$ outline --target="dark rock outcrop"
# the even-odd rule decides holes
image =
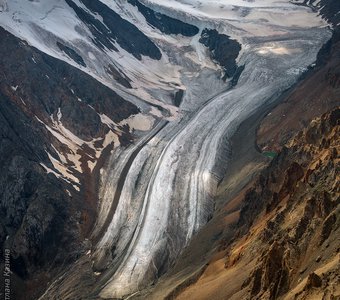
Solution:
[[[122,18],[115,12],[98,0],[83,0],[81,1],[92,13],[101,15],[103,19],[103,23],[96,18],[91,14],[75,4],[72,0],[65,0],[70,7],[75,11],[77,15],[87,26],[95,38],[94,42],[99,48],[103,49],[106,47],[111,50],[118,51],[117,47],[115,47],[115,42],[119,44],[124,49],[133,55],[138,59],[141,59],[142,55],[148,56],[153,59],[159,60],[162,56],[160,51],[157,46],[134,25]]]
[[[224,34],[220,34],[217,30],[213,29],[203,29],[199,42],[206,46],[209,50],[211,54],[211,58],[217,62],[223,69],[225,73],[224,79],[233,77],[235,74],[235,80],[234,84],[236,84],[239,76],[243,69],[243,67],[238,68],[236,60],[241,49],[241,45],[235,40],[230,39],[230,37]]]
[[[322,282],[321,278],[318,275],[313,272],[308,277],[307,282],[305,288],[306,289],[314,288],[318,288],[322,286]]]
[[[268,295],[268,299],[272,300],[276,299],[285,292],[286,292],[289,285],[289,269],[286,262],[284,253],[285,249],[275,241],[270,247],[268,251],[269,252],[265,251],[262,255],[261,262],[253,274],[253,280],[250,294],[252,298],[256,298],[259,293],[263,290],[267,291]]]
[[[57,42],[57,45],[59,48],[61,50],[73,60],[80,65],[84,67],[86,67],[86,65],[83,59],[76,51],[69,47],[59,42]]]
[[[133,88],[132,87],[130,83],[131,81],[121,70],[117,70],[114,66],[110,64],[107,68],[106,70],[108,74],[112,76],[113,79],[123,86],[129,89]]]
[[[147,7],[141,3],[137,0],[128,0],[128,4],[129,3],[137,7],[140,12],[142,13],[148,23],[158,29],[162,32],[166,34],[181,34],[184,36],[188,36],[190,37],[198,34],[199,30],[196,26],[192,25],[170,17],[164,14],[155,11]]]

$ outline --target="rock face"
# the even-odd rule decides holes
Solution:
[[[154,59],[161,59],[161,53],[157,46],[135,26],[122,18],[116,13],[108,8],[108,7],[98,0],[90,1],[86,0],[82,0],[82,3],[92,12],[100,15],[103,19],[103,23],[102,23],[92,15],[87,12],[73,1],[71,0],[66,0],[69,6],[73,8],[77,15],[87,26],[94,36],[97,45],[102,48],[107,47],[108,49],[112,49],[118,51],[114,45],[113,40],[117,42],[121,47],[135,56],[136,58],[141,59],[142,54]]]
[[[94,161],[91,157],[96,148],[85,147],[85,142],[97,139],[97,150],[104,148],[103,141],[111,129],[101,122],[100,114],[104,113],[117,122],[139,112],[137,107],[129,103],[112,91],[82,72],[27,45],[4,30],[0,27],[0,69],[0,97],[1,101],[0,112],[0,169],[0,199],[1,211],[0,231],[1,257],[6,249],[11,249],[12,290],[16,299],[25,298],[29,293],[38,294],[44,287],[44,283],[66,263],[76,259],[85,249],[81,240],[93,221],[95,211],[87,201],[90,190],[81,186],[92,177],[87,168]],[[70,132],[84,141],[84,145],[77,148],[69,148],[72,144],[66,133]],[[61,127],[55,127],[57,119],[70,130],[62,132]],[[67,169],[58,168],[60,156],[64,158]],[[42,279],[42,284],[36,289],[33,279]],[[21,279],[27,281],[26,289],[21,283]],[[127,140],[131,137],[126,132]],[[18,284],[20,288],[13,288]]]
[[[226,35],[218,33],[218,30],[204,29],[202,32],[199,42],[207,47],[211,53],[211,58],[216,61],[222,66],[225,73],[224,78],[229,78],[235,75],[238,69],[237,67],[236,60],[241,49],[240,45],[237,41],[230,39],[230,37]],[[236,74],[237,78],[241,74]],[[242,73],[241,69],[238,71]]]
[[[263,254],[259,257],[257,265],[244,286],[251,287],[250,298],[257,297],[264,299],[277,299],[295,288],[305,275],[301,275],[300,270],[318,270],[333,260],[338,260],[338,242],[336,238],[339,232],[339,171],[340,110],[337,109],[312,122],[307,129],[296,136],[261,175],[254,188],[246,196],[244,205],[241,211],[238,226],[244,226],[245,233],[255,228],[257,223],[265,222],[265,226],[256,233],[261,242],[259,246]],[[324,273],[322,281],[317,274],[311,273],[307,279],[306,289],[313,288],[319,288],[325,296],[332,292],[334,297],[339,293],[331,290],[338,282],[328,280],[327,285],[322,284],[330,276]],[[320,251],[320,247],[333,249]],[[317,257],[322,254],[322,261]],[[328,241],[327,246],[323,245]]]
[[[66,46],[59,42],[57,42],[57,45],[59,48],[61,50],[72,59],[81,66],[86,67],[86,65],[84,61],[80,55],[77,52],[70,48]]]
[[[195,296],[195,285],[205,287],[206,282],[219,281],[218,277],[227,279],[222,283],[228,287],[219,289],[210,288],[210,297],[233,299],[333,299],[340,296],[339,283],[339,243],[338,238],[340,231],[339,147],[340,135],[340,107],[332,111],[313,121],[308,127],[293,138],[261,173],[245,194],[238,220],[234,226],[234,237],[224,242],[220,256],[224,253],[224,270],[214,276],[208,267],[199,280],[191,287],[179,294],[178,299],[190,299]],[[217,262],[211,261],[212,269]],[[208,298],[205,293],[202,299]],[[242,275],[234,276],[235,272]]]
[[[194,36],[199,33],[199,29],[195,26],[170,17],[161,13],[155,11],[147,7],[141,3],[137,0],[128,0],[128,4],[129,3],[137,7],[142,14],[145,18],[148,23],[157,28],[162,32],[166,34],[180,34],[184,36],[190,36],[188,37]]]

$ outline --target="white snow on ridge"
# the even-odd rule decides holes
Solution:
[[[170,10],[187,13],[192,16],[195,16],[199,18],[218,19],[228,21],[239,21],[246,22],[253,21],[258,23],[265,22],[269,23],[270,25],[285,26],[300,26],[304,28],[325,25],[322,21],[309,11],[310,9],[303,7],[298,7],[289,1],[279,0],[256,0],[252,1],[238,0],[207,0],[203,1],[197,0],[141,0],[142,3],[149,4],[166,8]],[[260,19],[265,16],[265,20]]]
[[[180,73],[181,67],[172,65],[164,52],[160,62],[145,57],[140,61],[116,44],[115,45],[119,52],[98,49],[92,42],[93,37],[89,30],[78,18],[72,8],[68,6],[64,0],[47,0],[39,2],[12,0],[8,5],[8,10],[0,12],[0,25],[13,34],[26,41],[31,45],[48,54],[64,61],[86,72],[105,85],[113,89],[128,100],[135,101],[140,98],[146,101],[163,107],[167,110],[171,110],[171,105],[164,104],[147,91],[154,88],[162,88],[164,96],[168,93],[173,83],[181,87]],[[113,80],[106,70],[110,63],[123,71],[131,80],[134,88],[127,93],[126,89]],[[58,48],[56,44],[58,40],[74,49],[77,53],[81,55],[87,66],[86,68],[77,64]],[[135,24],[157,39],[163,40],[162,35],[151,29],[144,21]],[[166,42],[176,46],[177,41],[174,37],[168,37]],[[137,13],[140,21],[144,17]],[[101,21],[101,17],[93,14],[97,19]],[[78,5],[83,6],[80,2],[76,1]],[[186,43],[190,44],[190,38]]]
[[[46,0],[37,2],[17,0],[11,0],[8,4],[7,11],[0,11],[0,26],[42,51],[52,56],[62,60],[80,69],[114,90],[124,98],[142,107],[145,112],[150,111],[145,103],[155,104],[170,112],[170,120],[178,117],[177,109],[171,105],[171,93],[175,88],[187,89],[183,82],[183,77],[193,78],[205,68],[213,70],[219,69],[211,60],[205,48],[198,41],[199,35],[192,38],[184,37],[177,35],[164,35],[157,29],[149,25],[137,8],[131,5],[124,0],[100,0],[105,4],[118,13],[125,19],[137,26],[141,31],[152,39],[160,48],[163,54],[160,62],[145,57],[140,61],[116,44],[115,45],[119,52],[98,49],[92,42],[93,37],[90,32],[64,0]],[[241,42],[247,48],[246,38],[250,36],[260,36],[276,34],[286,34],[289,27],[294,26],[310,27],[326,25],[306,8],[295,6],[287,1],[259,0],[251,2],[238,0],[226,1],[215,1],[153,0],[143,1],[167,14],[198,26],[201,30],[206,27],[215,27]],[[116,82],[106,71],[109,63],[121,70],[132,80],[133,89],[127,90]],[[61,41],[81,55],[87,66],[86,68],[77,64],[56,46],[56,41]],[[101,22],[102,18],[96,14],[92,14]],[[79,0],[74,2],[85,8]],[[190,52],[188,47],[193,48]]]
[[[212,26],[215,21],[215,26],[222,32],[228,34],[242,42],[242,37],[261,36],[268,36],[276,34],[287,34],[287,27],[297,27],[304,28],[321,27],[326,26],[326,23],[308,8],[295,5],[289,1],[279,0],[256,0],[252,1],[236,0],[208,0],[204,1],[194,0],[141,0],[141,2],[156,9],[174,16],[180,16],[182,19],[193,22],[198,19],[204,20]]]

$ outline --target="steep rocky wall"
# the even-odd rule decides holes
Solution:
[[[262,253],[258,257],[256,266],[248,280],[244,282],[242,288],[250,288],[249,298],[256,297],[263,299],[276,299],[288,293],[300,299],[316,294],[322,295],[328,299],[332,294],[335,298],[340,295],[337,278],[338,269],[327,270],[326,266],[330,262],[338,260],[339,250],[339,244],[337,238],[339,231],[339,206],[340,202],[339,173],[340,109],[337,109],[312,122],[306,130],[297,135],[262,174],[252,190],[247,193],[244,205],[241,211],[238,225],[244,228],[244,233],[250,232],[249,240],[254,243],[248,248],[250,252],[259,247]],[[305,286],[298,285],[307,278]],[[326,268],[325,273],[317,272],[322,268]],[[314,277],[318,283],[309,282]]]
[[[0,28],[0,175],[0,253],[2,265],[4,257],[4,249],[11,250],[12,296],[16,299],[29,299],[40,292],[49,279],[66,263],[76,259],[88,246],[82,244],[96,213],[96,196],[90,184],[97,179],[98,175],[88,169],[88,165],[93,161],[93,149],[84,147],[75,153],[63,143],[61,137],[53,133],[47,128],[54,128],[53,120],[60,118],[64,125],[77,137],[86,141],[97,139],[97,147],[102,147],[103,139],[109,131],[107,125],[101,122],[100,113],[105,113],[109,117],[118,122],[139,111],[137,107],[127,102],[112,91],[82,72],[31,47]],[[78,178],[77,182],[71,182],[60,173],[53,164],[54,159],[59,159],[60,154],[79,156],[81,167],[76,170],[73,161],[65,161],[65,167],[69,167],[71,176]],[[126,129],[121,129],[127,133],[120,136],[122,144],[132,138]],[[39,280],[39,285],[32,279]]]
[[[234,227],[234,238],[230,238],[221,244],[220,252],[210,262],[206,270],[197,282],[183,291],[176,299],[223,299],[333,299],[340,296],[339,283],[339,255],[340,205],[339,173],[340,109],[338,108],[313,121],[308,127],[293,138],[261,174],[244,196],[238,220]]]

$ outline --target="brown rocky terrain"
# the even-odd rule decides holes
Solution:
[[[201,274],[193,281],[195,283],[172,294],[170,298],[183,299],[339,299],[340,293],[339,259],[340,243],[339,239],[340,223],[339,157],[340,145],[340,109],[339,108],[312,121],[310,125],[290,140],[268,167],[264,169],[248,189],[243,191],[227,204],[223,211],[230,213],[225,216],[225,222],[234,233],[234,237],[224,240]],[[234,208],[240,206],[239,210]]]

